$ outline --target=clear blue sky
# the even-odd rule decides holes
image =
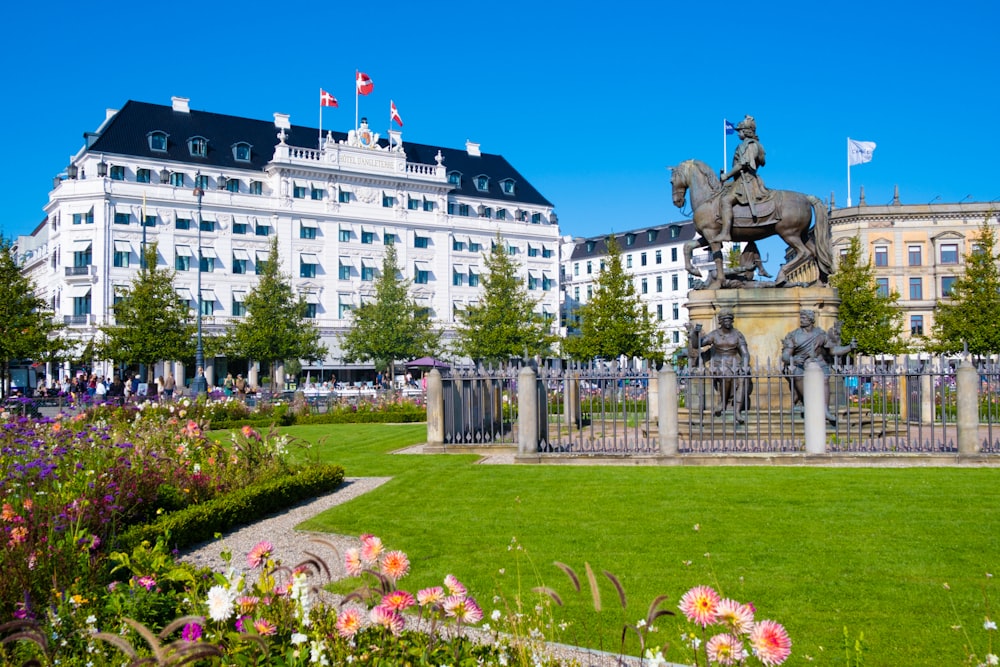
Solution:
[[[354,125],[354,69],[369,73],[376,86],[360,107],[377,131],[386,129],[390,97],[403,117],[404,141],[462,147],[467,139],[480,143],[483,151],[502,154],[555,205],[563,234],[586,236],[685,219],[671,202],[667,166],[691,157],[722,166],[722,121],[754,114],[768,161],[761,174],[769,187],[802,191],[846,204],[846,137],[878,143],[872,162],[852,168],[853,201],[863,184],[868,204],[888,204],[898,183],[903,203],[1000,200],[1000,179],[992,153],[1000,118],[997,30],[1000,6],[996,0],[945,3],[859,2],[824,3],[625,1],[610,3],[504,0],[489,2],[200,2],[17,2],[7,9],[0,45],[5,72],[0,118],[7,135],[6,206],[0,229],[5,236],[28,233],[41,219],[52,180],[82,144],[82,132],[96,130],[108,108],[119,108],[129,99],[169,105],[171,95],[189,97],[194,109],[266,119],[276,112],[290,113],[293,124],[317,124],[318,91],[321,86],[339,98],[340,109],[324,111],[324,128],[346,131]]]

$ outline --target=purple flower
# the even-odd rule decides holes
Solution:
[[[182,631],[182,639],[189,642],[194,642],[200,639],[203,633],[202,625],[193,622],[185,625]]]

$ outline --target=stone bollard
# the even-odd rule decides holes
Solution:
[[[805,438],[805,446],[806,454],[826,454],[826,414],[827,410],[825,384],[827,380],[822,368],[814,362],[809,362],[804,369],[803,390]]]
[[[434,368],[427,374],[426,393],[427,431],[427,443],[429,447],[444,447],[444,407],[442,377],[438,369]]]
[[[538,398],[536,388],[537,377],[535,371],[527,365],[520,370],[518,377],[518,455],[537,455],[539,438],[538,429]]]
[[[976,455],[980,453],[979,430],[979,398],[978,391],[979,377],[978,372],[969,359],[965,358],[958,367],[956,374],[958,449],[959,457]]]
[[[564,393],[565,409],[564,420],[566,425],[569,429],[582,428],[582,409],[580,399],[580,384],[579,373],[575,372],[567,372],[565,376],[564,385]]]
[[[658,384],[659,392],[657,397],[659,446],[661,455],[674,456],[678,454],[679,440],[679,431],[677,378],[676,371],[670,367],[663,367],[658,373]]]

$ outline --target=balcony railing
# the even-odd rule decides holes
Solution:
[[[89,276],[94,268],[94,265],[85,265],[83,266],[69,266],[65,267],[65,274],[67,277],[76,276]]]
[[[83,314],[81,315],[68,315],[64,316],[64,324],[71,326],[74,325],[87,325],[93,323],[93,314]]]

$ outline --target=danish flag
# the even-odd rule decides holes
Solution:
[[[400,127],[403,127],[403,123],[396,107],[393,101],[391,99],[390,103],[391,107],[391,120],[396,122]]]
[[[373,91],[373,82],[367,74],[356,71],[356,80],[357,92],[361,95],[367,95]]]
[[[338,107],[338,103],[335,97],[331,94],[321,88],[320,91],[320,106]]]

